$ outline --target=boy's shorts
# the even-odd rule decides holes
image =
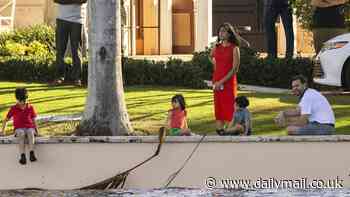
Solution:
[[[179,136],[181,133],[181,129],[179,128],[170,128],[169,133],[170,136]]]
[[[34,136],[36,132],[34,128],[19,128],[15,130],[15,137],[17,137],[19,135],[24,134],[33,133]]]

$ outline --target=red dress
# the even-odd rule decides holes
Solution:
[[[230,79],[225,82],[223,90],[214,90],[214,102],[215,114],[216,120],[225,121],[231,121],[233,117],[233,114],[235,110],[234,101],[235,103],[235,97],[237,93],[237,84],[236,73]],[[233,65],[233,52],[235,45],[231,43],[227,46],[219,45],[216,48],[213,52],[213,56],[216,62],[216,66],[215,70],[213,74],[213,83],[222,79],[226,76],[228,72],[232,69]]]

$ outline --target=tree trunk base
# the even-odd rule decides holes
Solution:
[[[108,127],[100,124],[94,121],[82,121],[81,124],[76,127],[75,134],[77,136],[113,136],[113,134],[112,130]]]

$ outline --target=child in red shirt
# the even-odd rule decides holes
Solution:
[[[181,95],[176,95],[171,98],[172,109],[168,111],[167,126],[169,129],[169,134],[173,136],[186,135],[191,135],[191,133],[189,129],[188,128],[187,120],[186,119],[187,113],[185,109],[185,100],[183,96]]]
[[[18,138],[19,144],[20,158],[19,163],[23,165],[27,164],[26,163],[25,146],[25,137],[29,138],[28,139],[28,146],[30,153],[30,161],[35,163],[36,159],[34,151],[35,135],[38,131],[36,125],[35,119],[36,117],[36,113],[33,106],[26,102],[28,95],[26,88],[17,88],[15,91],[15,95],[17,103],[11,107],[6,117],[3,122],[2,130],[1,130],[0,134],[3,134],[6,127],[8,121],[13,117],[13,124],[15,132],[15,136]]]

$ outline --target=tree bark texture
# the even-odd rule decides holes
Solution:
[[[82,121],[77,131],[77,135],[95,135],[99,136],[120,135],[125,135],[132,130],[128,115],[124,98],[124,92],[122,76],[121,53],[121,27],[120,0],[89,0],[88,4],[89,14],[88,22],[89,28],[89,57],[88,80],[88,96]]]

